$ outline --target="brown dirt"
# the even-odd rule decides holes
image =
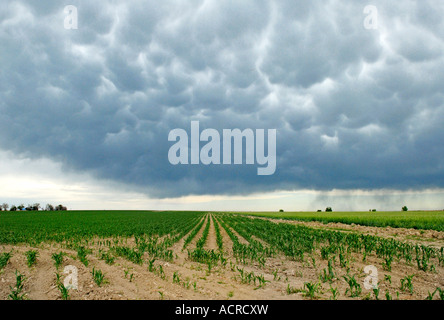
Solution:
[[[206,242],[204,246],[204,249],[209,250],[217,250],[218,246],[217,247],[216,233],[214,225],[214,219],[211,214],[210,217],[210,227],[208,237]]]

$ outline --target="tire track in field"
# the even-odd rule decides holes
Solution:
[[[210,227],[207,239],[204,246],[204,249],[211,250],[216,250],[218,249],[216,237],[216,231],[214,225],[214,218],[210,213],[209,218]]]

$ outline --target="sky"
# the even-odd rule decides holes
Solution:
[[[399,210],[405,204],[411,209],[444,209],[444,2],[431,0],[371,1],[284,1],[260,0],[224,1],[202,0],[150,1],[128,0],[91,1],[71,0],[67,4],[57,1],[7,0],[0,8],[0,201],[12,204],[61,203],[72,209],[238,210],[316,210],[331,206],[336,210]],[[257,175],[257,165],[171,164],[167,154],[174,143],[167,138],[172,130],[179,128],[191,134],[191,121],[199,121],[201,130],[252,129],[276,130],[276,171],[270,175]]]

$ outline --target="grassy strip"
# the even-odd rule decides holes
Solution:
[[[381,227],[408,228],[428,230],[444,231],[444,211],[410,211],[406,212],[254,212],[240,213],[242,214],[279,219],[283,219],[303,221],[316,221],[326,223],[337,222],[347,224],[357,224],[367,226]]]

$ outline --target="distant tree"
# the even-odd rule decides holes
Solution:
[[[17,210],[20,211],[24,209],[25,208],[24,204],[19,204],[21,205],[17,206]]]
[[[403,206],[402,209],[402,211],[406,211],[404,212],[408,211],[408,207],[407,206]]]
[[[376,209],[372,209],[372,212],[376,212],[377,210]]]
[[[280,209],[279,212],[284,212],[284,210],[282,209]]]
[[[318,209],[317,212],[322,212],[322,210]]]
[[[6,203],[3,203],[1,206],[2,209],[3,207],[3,210],[7,211],[9,207],[10,206]]]
[[[332,212],[332,208],[331,207],[327,207],[325,211],[328,212]]]
[[[32,205],[32,210],[34,211],[38,211],[40,208],[40,204],[38,203],[36,203]]]
[[[47,204],[45,210],[48,211],[54,211],[55,209],[53,205],[49,204]]]
[[[10,209],[10,211],[14,212],[17,211],[17,208],[14,204]]]
[[[67,207],[63,206],[61,204],[55,207],[56,212],[57,211],[66,211],[67,209]]]

